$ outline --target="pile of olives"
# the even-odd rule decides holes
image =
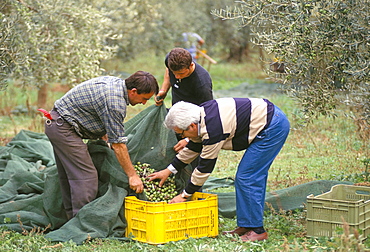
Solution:
[[[146,196],[148,201],[153,202],[160,202],[164,201],[168,203],[171,199],[177,195],[175,180],[174,176],[169,176],[161,187],[159,187],[159,180],[149,181],[148,175],[157,171],[151,167],[150,169],[150,164],[138,162],[134,167],[141,179],[144,185],[144,192]]]

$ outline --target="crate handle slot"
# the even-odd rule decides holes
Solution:
[[[368,191],[360,190],[356,190],[356,194],[366,195],[370,195],[370,192]]]
[[[323,204],[322,207],[328,209],[338,209],[339,205],[338,204],[334,204],[333,203],[329,204]]]

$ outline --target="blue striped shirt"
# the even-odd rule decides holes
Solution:
[[[108,134],[108,142],[113,143],[126,143],[128,138],[124,136],[124,119],[126,115],[126,109],[129,104],[126,86],[124,80],[113,76],[104,76],[91,79],[80,84],[68,91],[65,95],[55,102],[54,106],[57,110],[61,117],[73,126],[78,134],[83,138],[95,139]]]
[[[192,175],[191,181],[186,190],[187,193],[191,194],[198,190],[205,182],[214,168],[219,153],[221,149],[238,151],[247,149],[258,134],[270,124],[274,111],[274,104],[265,99],[253,98],[221,98],[201,103],[201,109],[200,122],[198,126],[199,135],[199,139],[192,139],[186,147],[181,152],[177,154],[171,165],[178,170],[182,169],[200,155],[199,163]]]

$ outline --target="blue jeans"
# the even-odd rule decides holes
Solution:
[[[237,225],[240,227],[259,227],[263,226],[263,216],[266,187],[268,175],[268,171],[273,161],[280,151],[289,133],[290,127],[289,121],[283,112],[275,105],[275,111],[271,122],[269,126],[258,134],[257,136],[246,150],[238,166],[235,180],[236,198],[236,207]]]

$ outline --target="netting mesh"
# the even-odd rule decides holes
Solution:
[[[178,141],[174,132],[166,128],[163,124],[167,111],[166,107],[164,105],[160,106],[152,105],[141,112],[125,123],[125,130],[128,141],[127,145],[132,163],[135,164],[138,162],[145,163],[149,163],[151,167],[156,170],[161,170],[165,168],[169,165],[176,154],[173,147]],[[184,189],[186,183],[189,179],[191,172],[191,166],[187,166],[185,169],[176,174],[176,185],[179,191]]]

